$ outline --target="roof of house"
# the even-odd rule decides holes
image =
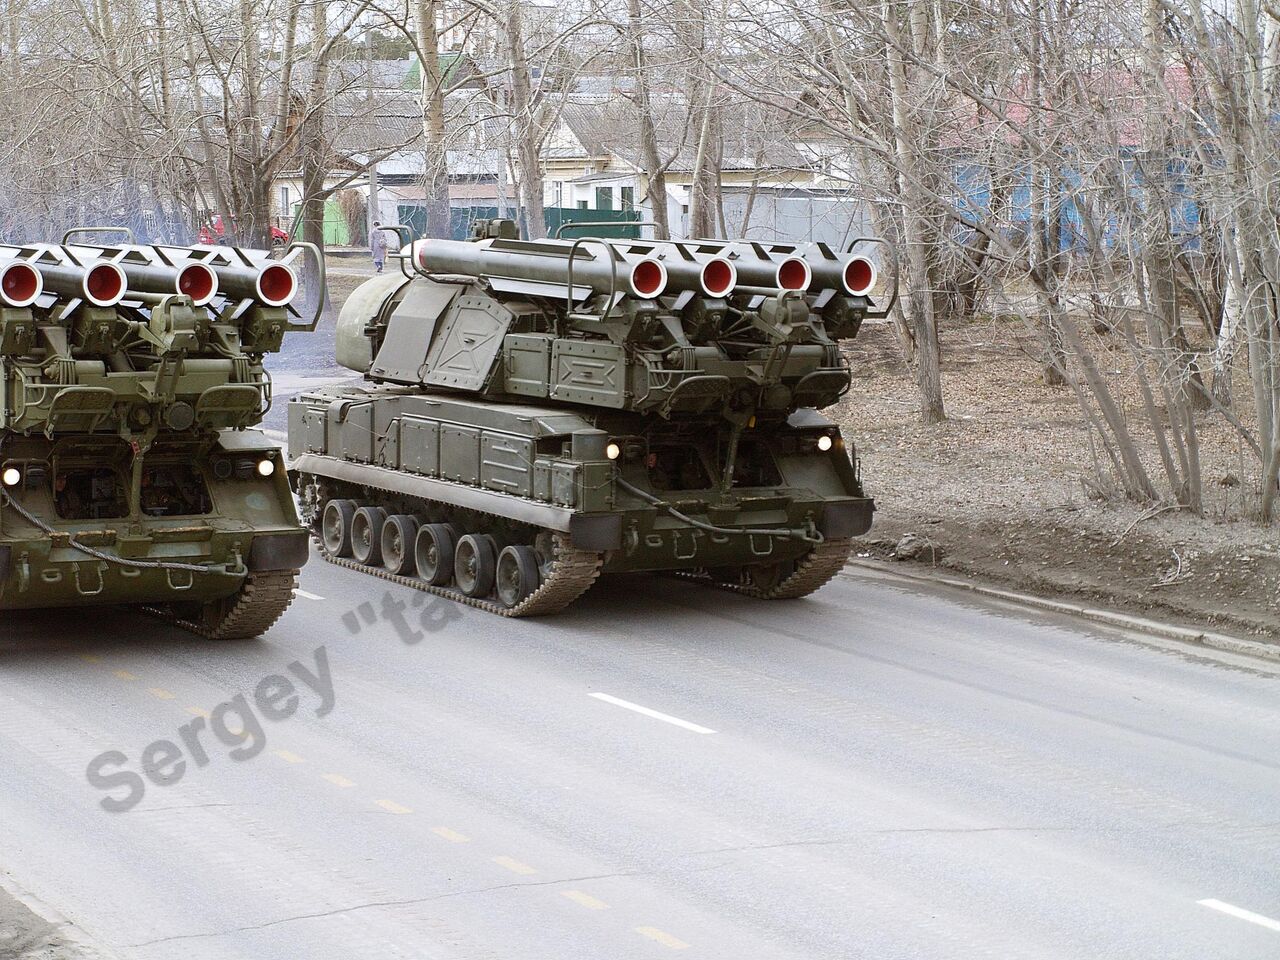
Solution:
[[[788,125],[781,115],[753,103],[730,101],[719,106],[720,135],[715,146],[724,150],[719,162],[722,171],[766,169],[813,170],[815,165],[811,154],[797,148],[787,132]],[[614,155],[637,169],[641,164],[640,129],[637,107],[629,97],[619,96],[605,100],[572,96],[563,105],[561,119],[581,147],[577,155],[586,158]],[[672,172],[691,172],[695,164],[701,119],[691,115],[687,97],[675,93],[651,96],[659,155]],[[571,147],[559,146],[560,156],[572,157]]]
[[[389,150],[421,149],[423,133],[423,113],[417,94],[400,91],[375,91],[373,106],[361,92],[334,101],[326,115],[326,125],[334,152],[340,156],[359,157]],[[447,95],[445,103],[446,139],[451,148],[464,150],[482,148],[492,141],[496,121],[489,119],[494,111],[481,92],[470,89],[459,89]]]

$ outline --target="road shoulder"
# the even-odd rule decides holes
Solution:
[[[110,955],[89,943],[71,924],[21,892],[7,875],[0,874],[0,960],[110,960]]]

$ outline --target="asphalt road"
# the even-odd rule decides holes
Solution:
[[[664,578],[606,579],[563,616],[512,622],[315,561],[306,569],[294,610],[261,641],[209,644],[123,612],[4,614],[0,630],[0,868],[122,958],[309,960],[368,958],[746,958],[1264,960],[1280,957],[1280,673],[1274,665],[1133,642],[1096,629],[864,573],[848,573],[810,600],[767,604]],[[98,770],[137,779],[105,791],[87,782],[89,761],[113,749],[124,756]],[[178,779],[165,787],[140,777],[142,752],[157,740],[151,773]],[[102,801],[138,802],[124,813],[103,810]],[[216,710],[242,693],[244,710]]]

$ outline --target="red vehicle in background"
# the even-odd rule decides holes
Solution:
[[[204,245],[223,245],[227,244],[225,228],[221,216],[215,216],[209,224],[202,225],[198,232],[197,242]],[[288,245],[290,238],[288,233],[273,225],[270,229],[272,247],[279,247]]]

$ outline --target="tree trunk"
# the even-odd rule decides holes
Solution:
[[[328,59],[323,57],[314,62],[306,113],[301,138],[302,174],[302,239],[324,251],[325,245],[325,220],[326,204],[325,181],[328,175],[328,146],[325,131],[325,101],[328,95]],[[314,309],[317,297],[327,297],[319,282],[319,269],[309,256],[302,259],[302,287],[307,301],[303,306]],[[312,50],[318,50],[328,35],[327,4],[315,4],[312,9],[311,40]]]
[[[516,125],[516,159],[519,171],[521,194],[523,201],[527,239],[540,239],[546,236],[543,179],[539,151],[541,132],[537,117],[537,106],[533,101],[530,79],[530,70],[524,43],[520,2],[511,2],[506,30],[512,76],[512,110]]]
[[[1057,254],[1058,232],[1052,229],[1048,211],[1059,206],[1050,200],[1049,191],[1058,189],[1057,177],[1051,166],[1047,170],[1038,159],[1052,162],[1052,158],[1038,158],[1033,155],[1030,160],[1031,225],[1032,229],[1031,247],[1032,271],[1039,271],[1044,297],[1057,299],[1056,274],[1052,265]],[[1041,0],[1034,0],[1030,52],[1033,103],[1030,118],[1033,142],[1038,145],[1044,142],[1044,60],[1041,50],[1044,23]],[[1041,322],[1043,329],[1041,375],[1047,386],[1064,386],[1066,361],[1061,332],[1054,319],[1055,309],[1045,309]]]
[[[421,97],[423,113],[424,151],[424,171],[423,175],[426,209],[426,235],[433,238],[447,238],[451,235],[447,145],[445,121],[445,92],[439,57],[439,35],[437,21],[438,0],[417,0],[418,45],[421,59]]]
[[[923,174],[917,153],[921,132],[907,105],[911,86],[902,56],[897,49],[911,49],[904,45],[892,0],[883,0],[882,14],[889,43],[886,49],[890,82],[896,163],[901,198],[906,259],[906,292],[901,304],[915,346],[914,371],[919,394],[921,423],[935,424],[946,420],[940,370],[940,345],[929,258],[933,237],[927,212],[929,200],[921,186]]]
[[[634,55],[635,100],[640,136],[640,147],[644,193],[650,205],[655,239],[670,239],[666,167],[660,157],[649,86],[648,69],[644,52],[645,31],[638,0],[628,0],[628,32]]]

